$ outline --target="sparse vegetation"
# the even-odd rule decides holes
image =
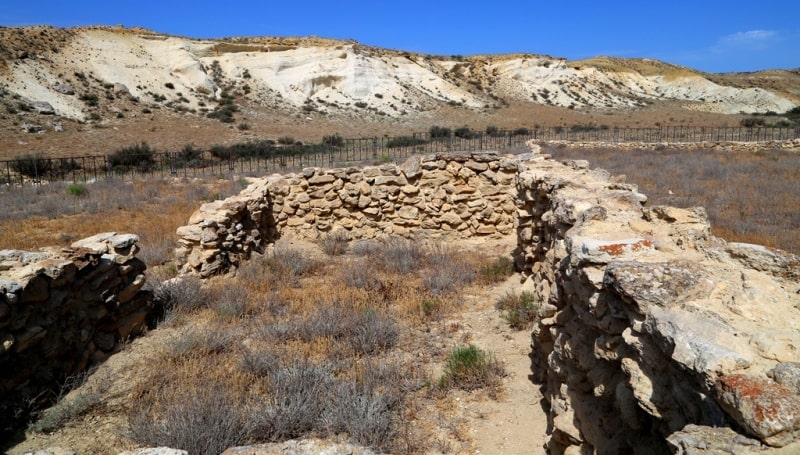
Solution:
[[[511,276],[515,271],[515,265],[513,260],[509,257],[505,256],[497,257],[492,263],[482,266],[478,275],[487,283],[493,283],[502,281]]]
[[[536,320],[538,312],[539,306],[533,294],[527,291],[519,293],[507,293],[497,301],[496,308],[502,312],[502,316],[509,324],[513,328],[517,330],[521,330],[530,328]]]
[[[333,134],[335,135],[323,136],[322,144],[334,147],[340,147],[344,146],[344,138],[337,134]]]
[[[431,139],[444,138],[448,138],[451,134],[451,129],[446,127],[438,126],[432,126],[429,130],[429,135]]]
[[[401,136],[389,139],[386,143],[386,148],[391,148],[410,147],[425,144],[426,142],[424,139],[407,136]]]
[[[458,388],[468,391],[486,387],[496,388],[505,373],[504,366],[490,354],[472,344],[455,347],[450,351],[445,365],[443,374],[439,381],[439,385],[444,388]]]
[[[11,169],[20,174],[32,178],[41,178],[52,170],[52,161],[46,158],[41,154],[29,154],[16,157],[14,159],[10,164]]]
[[[637,150],[623,151],[611,148],[579,149],[548,147],[544,150],[557,159],[588,159],[592,167],[604,168],[614,175],[626,175],[628,180],[638,184],[641,192],[647,195],[649,205],[668,205],[680,207],[704,206],[712,223],[712,233],[727,240],[761,244],[795,253],[800,252],[800,220],[798,211],[793,208],[800,206],[800,194],[795,183],[799,178],[800,158],[795,152],[777,150],[767,150],[757,153],[746,151],[716,151],[702,150],[690,151],[665,147],[658,150]]]
[[[321,236],[318,242],[323,252],[328,255],[333,256],[341,255],[347,252],[350,240],[346,231],[342,230],[337,230],[335,231]]]
[[[125,171],[131,169],[135,169],[144,171],[154,164],[154,156],[156,152],[147,142],[143,141],[141,143],[132,146],[124,147],[118,149],[107,158],[112,169],[119,171]]]

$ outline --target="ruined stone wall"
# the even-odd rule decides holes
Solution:
[[[781,453],[800,453],[800,403],[800,356],[800,265],[795,257],[755,245],[728,243],[712,237],[704,210],[644,206],[645,198],[634,186],[616,181],[603,171],[586,169],[587,162],[560,163],[544,159],[528,163],[518,179],[519,203],[518,243],[522,265],[529,278],[525,285],[541,300],[540,319],[533,331],[532,371],[544,390],[551,427],[548,446],[551,453],[758,453],[772,446],[784,446]]]
[[[527,278],[520,288],[533,292],[541,303],[538,321],[532,333],[532,369],[535,379],[542,383],[550,422],[548,449],[551,453],[755,453],[800,453],[800,381],[800,265],[796,257],[759,246],[725,242],[712,236],[703,208],[648,207],[636,187],[580,161],[561,163],[542,155],[500,156],[492,154],[422,156],[401,166],[389,165],[359,169],[306,169],[302,174],[272,177],[255,183],[236,198],[204,205],[180,230],[183,270],[205,276],[229,270],[248,255],[279,236],[315,237],[342,228],[353,238],[368,238],[386,234],[455,236],[504,235],[517,230],[517,264]]]
[[[372,238],[384,235],[414,236],[420,234],[436,237],[466,238],[476,236],[503,236],[513,234],[515,211],[515,179],[520,166],[515,158],[490,153],[439,154],[414,157],[402,165],[389,164],[362,168],[321,169],[309,168],[298,174],[277,175],[256,181],[240,194],[225,200],[204,204],[177,233],[181,238],[177,256],[183,271],[208,276],[229,270],[254,251],[259,251],[278,237],[297,237],[313,240],[332,231],[345,230],[351,238]]]
[[[104,233],[76,242],[68,249],[49,249],[36,253],[13,250],[0,250],[0,365],[0,434],[29,406],[54,397],[46,391],[58,386],[67,376],[83,371],[90,364],[102,360],[119,349],[122,342],[143,329],[153,306],[150,292],[143,291],[145,263],[136,258],[138,236],[127,234]]]

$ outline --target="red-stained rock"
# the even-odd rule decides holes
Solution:
[[[800,395],[795,394],[786,388],[767,379],[745,374],[731,374],[720,377],[715,387],[717,401],[724,410],[749,433],[771,446],[782,447],[790,443],[800,435]]]

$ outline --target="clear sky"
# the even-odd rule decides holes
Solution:
[[[93,0],[0,0],[0,25],[11,26],[42,24],[64,27],[83,25],[111,25],[140,26],[160,32],[199,38],[242,36],[315,36],[355,40],[368,45],[440,55],[460,55],[521,52],[550,55],[575,60],[599,55],[653,58],[710,72],[753,71],[763,69],[800,67],[800,0],[658,1],[515,1],[391,0],[387,1],[337,0],[188,1],[152,0],[117,2]]]

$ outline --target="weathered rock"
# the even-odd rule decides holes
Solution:
[[[744,374],[731,374],[720,377],[715,387],[717,401],[747,432],[772,446],[782,447],[794,441],[800,434],[800,396],[780,385],[766,379]]]
[[[37,113],[41,115],[55,115],[55,111],[53,107],[50,103],[42,101],[34,101],[30,103],[30,107]]]
[[[44,126],[28,123],[23,123],[20,127],[22,130],[28,133],[38,133],[46,131]]]
[[[67,95],[73,95],[76,93],[75,92],[71,85],[67,84],[68,83],[59,82],[54,85],[54,90],[60,93]]]
[[[779,364],[767,372],[767,376],[774,380],[774,381],[796,394],[800,394],[800,363],[796,362],[788,362]]]

